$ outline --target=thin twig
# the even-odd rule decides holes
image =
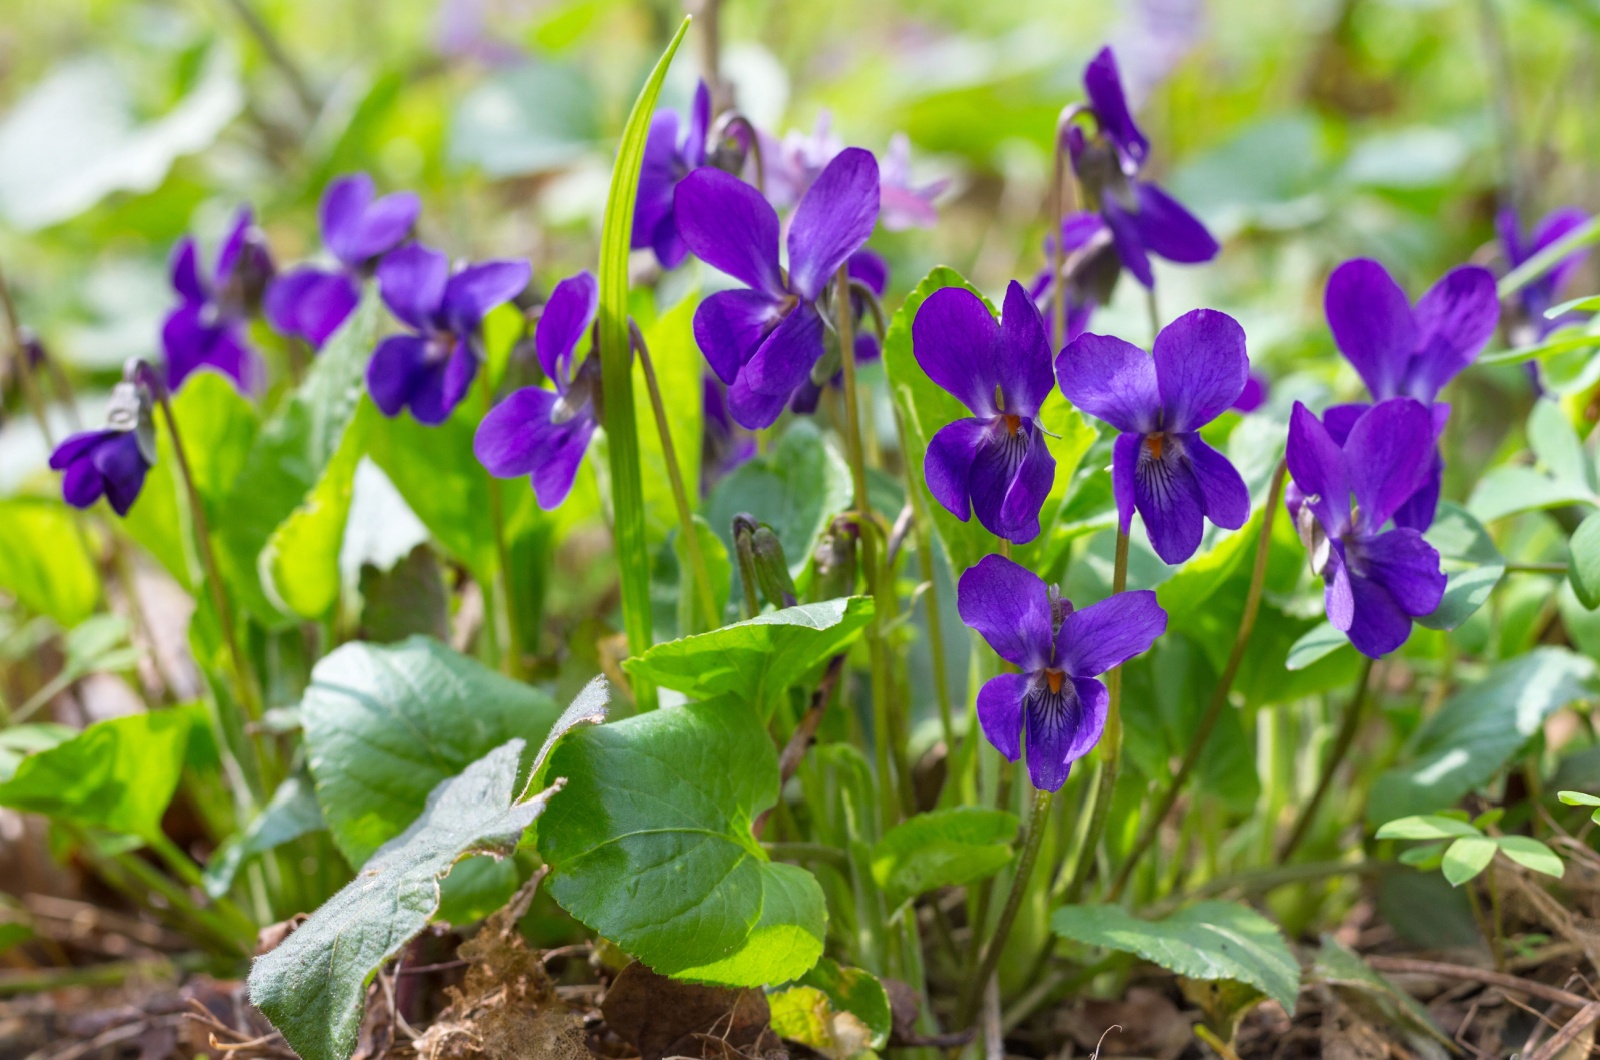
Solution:
[[[1555,1036],[1536,1052],[1530,1056],[1528,1060],[1554,1060],[1585,1031],[1600,1021],[1600,1002],[1590,1002],[1578,1011]]]
[[[1544,983],[1487,969],[1422,959],[1370,955],[1365,958],[1370,966],[1381,972],[1427,976],[1472,981],[1506,990],[1514,990],[1526,995],[1565,1005],[1577,1012],[1594,1003],[1583,997]]]

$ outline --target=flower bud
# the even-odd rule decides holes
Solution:
[[[756,577],[763,596],[777,608],[794,607],[798,601],[795,587],[791,577],[780,540],[771,528],[763,524],[758,526],[750,536]]]
[[[857,569],[856,544],[859,533],[855,521],[847,516],[840,516],[833,521],[820,540],[813,553],[813,575],[808,596],[813,602],[852,595],[855,589]]]

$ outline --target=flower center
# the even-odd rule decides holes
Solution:
[[[456,336],[450,331],[443,329],[435,329],[426,341],[425,357],[431,363],[437,363],[447,359],[452,353],[456,344]]]
[[[1005,414],[1003,417],[1009,435],[1014,437],[1018,432],[1021,425],[1021,417],[1014,414]]]
[[[1164,433],[1153,433],[1145,435],[1145,445],[1153,459],[1161,460],[1166,442],[1166,437]]]
[[[1061,691],[1065,678],[1065,674],[1063,670],[1052,668],[1045,670],[1046,681],[1051,694],[1058,695]]]

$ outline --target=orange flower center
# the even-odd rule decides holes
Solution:
[[[1045,671],[1046,680],[1051,693],[1054,694],[1059,694],[1062,688],[1065,677],[1064,671],[1052,668]]]
[[[1145,443],[1152,457],[1157,460],[1161,460],[1165,441],[1165,435],[1161,433],[1153,433],[1145,436]]]
[[[1015,436],[1020,428],[1021,422],[1021,416],[1010,414],[1004,414],[1004,419],[1010,436]]]

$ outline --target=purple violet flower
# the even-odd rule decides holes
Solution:
[[[1055,463],[1036,417],[1053,384],[1049,348],[1040,314],[1019,283],[1010,282],[999,323],[979,297],[963,287],[946,287],[932,293],[918,310],[912,328],[914,356],[931,380],[962,402],[975,416],[945,424],[930,439],[923,467],[929,492],[956,517],[965,522],[972,511],[989,532],[1018,544],[1029,542],[1040,533],[1039,515],[1054,480]]]
[[[1148,153],[1149,143],[1130,115],[1112,50],[1104,47],[1085,69],[1084,85],[1098,128],[1098,136],[1091,141],[1076,124],[1067,129],[1066,139],[1073,166],[1092,208],[1099,210],[1109,228],[1121,262],[1146,289],[1155,284],[1148,255],[1155,255],[1177,263],[1197,263],[1211,260],[1221,248],[1203,224],[1159,187],[1136,178]]]
[[[674,193],[678,183],[690,172],[706,164],[708,131],[711,119],[711,100],[708,85],[701,80],[686,118],[671,110],[662,110],[654,116],[645,146],[630,244],[633,249],[652,248],[663,270],[677,268],[689,251],[678,232],[674,210]]]
[[[1422,483],[1429,471],[1434,426],[1428,408],[1414,398],[1389,398],[1360,413],[1341,444],[1303,404],[1297,402],[1291,415],[1287,452],[1288,468],[1299,491],[1286,502],[1310,554],[1313,571],[1324,579],[1327,618],[1364,654],[1375,659],[1401,646],[1409,636],[1412,620],[1437,609],[1447,584],[1438,553],[1415,528],[1382,529]]]
[[[1590,217],[1577,208],[1568,207],[1555,210],[1540,220],[1524,241],[1515,211],[1509,208],[1502,209],[1496,216],[1496,228],[1508,265],[1513,269],[1587,222]],[[1517,297],[1523,325],[1532,331],[1529,342],[1541,339],[1564,322],[1545,318],[1545,314],[1555,303],[1558,293],[1587,256],[1588,248],[1581,248],[1565,257],[1541,277],[1523,287]]]
[[[1451,407],[1435,400],[1442,388],[1476,358],[1499,324],[1499,305],[1492,273],[1480,266],[1466,265],[1450,270],[1413,306],[1382,264],[1370,259],[1353,259],[1338,266],[1329,277],[1325,295],[1325,313],[1336,344],[1364,381],[1376,401],[1405,395],[1431,407],[1435,438],[1443,431]],[[1431,469],[1414,496],[1396,514],[1397,525],[1426,531],[1435,516],[1444,462],[1434,446]],[[1358,404],[1325,413],[1325,424],[1337,444],[1366,405]]]
[[[390,418],[408,406],[417,422],[434,426],[445,421],[470,387],[479,366],[478,333],[484,314],[517,296],[528,284],[532,270],[526,261],[491,261],[459,268],[452,276],[447,256],[416,243],[387,254],[378,265],[377,273],[381,296],[393,314],[412,329],[412,333],[389,336],[379,343],[367,367],[367,385],[377,407]]]
[[[1244,388],[1230,408],[1241,413],[1250,413],[1260,408],[1266,401],[1270,392],[1270,385],[1267,378],[1252,370],[1248,376]]]
[[[1086,334],[1070,342],[1054,363],[1062,391],[1075,406],[1122,432],[1113,446],[1112,479],[1123,534],[1128,531],[1134,510],[1138,510],[1155,553],[1170,566],[1184,562],[1200,547],[1204,519],[1226,529],[1239,529],[1249,517],[1250,499],[1245,483],[1227,458],[1203,441],[1198,430],[1231,406],[1245,389],[1249,369],[1244,331],[1232,317],[1214,310],[1199,309],[1180,316],[1157,335],[1152,356],[1116,337]]]
[[[321,201],[320,219],[323,242],[341,267],[333,270],[304,264],[280,275],[267,290],[264,307],[268,320],[280,333],[301,337],[318,350],[336,332],[360,301],[362,279],[371,273],[377,260],[409,237],[420,211],[420,200],[414,192],[400,192],[374,199],[374,183],[366,173],[339,178],[328,186]]]
[[[162,331],[168,387],[175,390],[195,370],[208,366],[226,374],[247,394],[259,390],[264,381],[261,360],[247,342],[248,317],[259,306],[265,286],[273,277],[273,263],[264,236],[254,225],[250,208],[240,207],[210,276],[203,274],[195,241],[187,236],[175,246],[170,265],[171,282],[181,301],[167,316]]]
[[[862,249],[851,255],[846,263],[847,272],[852,281],[860,281],[881,301],[887,288],[888,266],[882,257],[870,250]],[[852,291],[851,300],[854,325],[852,346],[857,364],[875,361],[882,355],[878,337],[871,328],[864,326],[867,308],[866,299]],[[815,412],[824,384],[842,386],[842,368],[834,370],[831,375],[819,381],[816,377],[829,361],[838,359],[829,357],[818,363],[807,378],[795,391],[790,401],[790,409],[797,414],[809,415]]]
[[[789,223],[787,274],[779,262],[779,221],[775,210],[753,187],[720,170],[702,166],[679,182],[675,195],[675,215],[680,235],[698,258],[746,284],[746,288],[721,291],[706,298],[696,310],[694,329],[698,345],[721,380],[730,385],[729,403],[736,422],[753,429],[771,425],[824,353],[826,325],[820,306],[839,267],[866,242],[876,224],[879,206],[878,167],[869,151],[848,147],[830,162],[801,200]]]
[[[148,390],[137,382],[125,380],[115,386],[107,409],[105,429],[77,433],[65,439],[52,453],[48,466],[64,472],[62,485],[64,501],[76,508],[87,509],[104,496],[118,516],[126,516],[140,493],[148,470],[156,461],[156,444]]]
[[[1065,321],[1067,334],[1063,340],[1055,334],[1054,292],[1051,280],[1054,266],[1054,238],[1047,234],[1044,246],[1046,265],[1036,276],[1029,293],[1043,316],[1049,336],[1050,347],[1053,351],[1085,331],[1095,309],[1109,301],[1121,271],[1121,262],[1111,241],[1109,230],[1100,214],[1084,211],[1066,215],[1062,224],[1064,285],[1067,295]]]
[[[579,467],[598,423],[599,361],[591,355],[575,368],[576,352],[589,335],[598,307],[598,284],[591,272],[583,271],[556,284],[535,328],[535,344],[540,363],[555,388],[554,392],[538,387],[525,387],[510,394],[484,417],[475,435],[473,451],[490,474],[503,478],[529,475],[539,506],[547,511],[558,507],[570,493]]]
[[[708,496],[717,481],[757,455],[758,447],[755,435],[734,423],[728,408],[726,386],[710,372],[703,374],[703,430],[700,489],[702,497]]]
[[[977,712],[986,738],[1011,762],[1021,757],[1024,731],[1029,775],[1036,788],[1055,792],[1065,783],[1072,763],[1087,753],[1100,739],[1106,721],[1109,695],[1097,676],[1146,651],[1166,629],[1167,617],[1152,590],[1124,592],[1079,610],[1032,572],[1000,555],[988,555],[960,577],[957,608],[964,623],[979,632],[1001,657],[1019,668],[1021,673],[1003,673],[987,681],[977,696]]]

